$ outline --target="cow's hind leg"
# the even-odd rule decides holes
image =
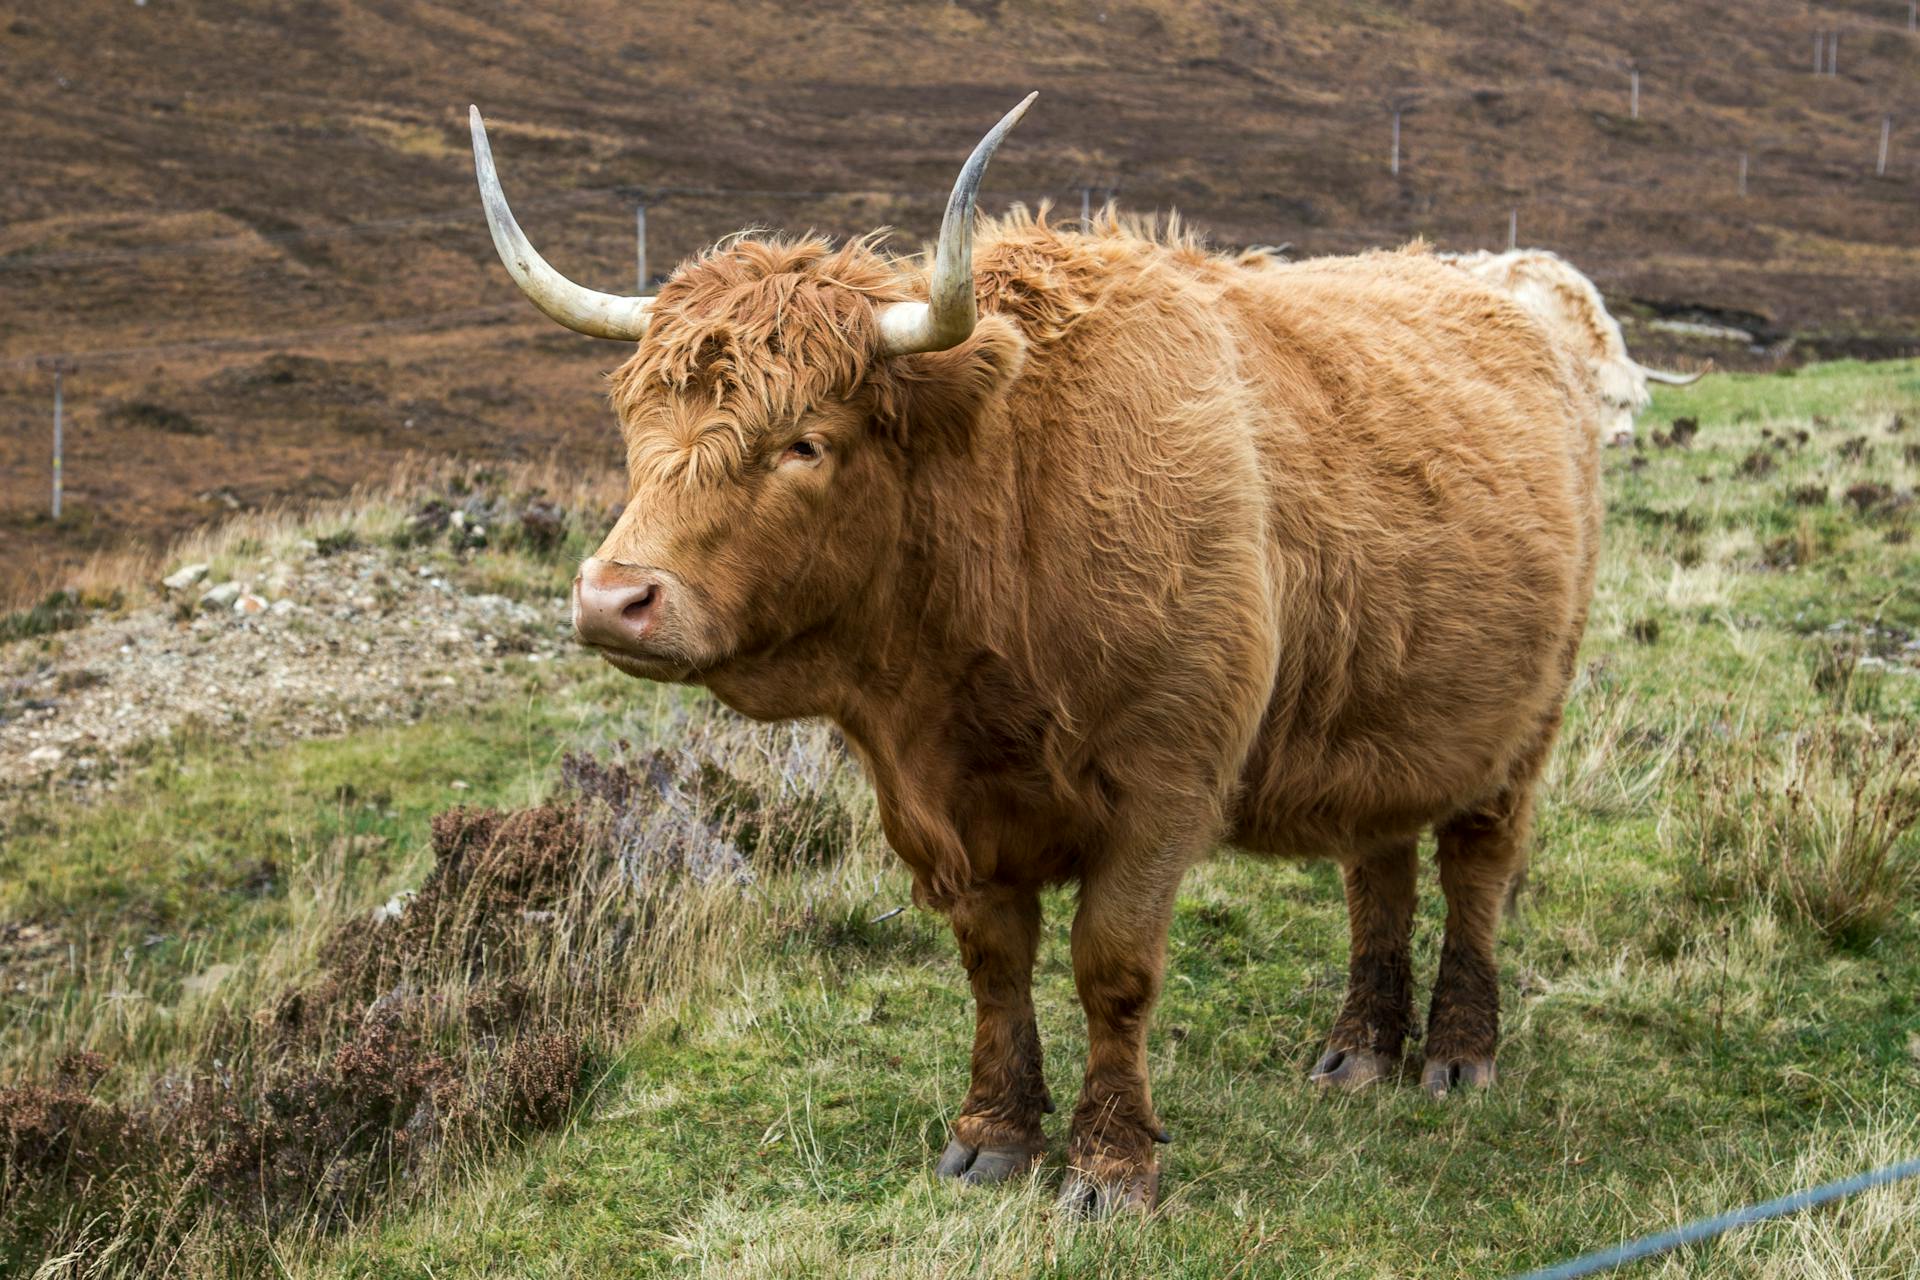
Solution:
[[[994,1182],[1023,1172],[1038,1160],[1046,1148],[1040,1117],[1054,1108],[1044,1082],[1042,1057],[1031,994],[1031,978],[1042,919],[1037,893],[1030,887],[990,885],[962,899],[951,912],[951,921],[975,997],[976,1023],[970,1088],[936,1168],[938,1175],[972,1183]]]
[[[1486,1086],[1494,1083],[1499,1007],[1498,977],[1493,945],[1511,879],[1520,870],[1531,817],[1531,784],[1503,793],[1495,803],[1449,820],[1437,828],[1439,876],[1447,902],[1445,934],[1428,1023],[1423,1085],[1437,1097],[1460,1085]]]
[[[1311,1079],[1322,1087],[1357,1088],[1392,1073],[1397,1067],[1412,1018],[1410,939],[1416,895],[1418,838],[1407,838],[1354,857],[1342,867],[1351,934],[1348,985],[1343,1008],[1329,1035],[1326,1050],[1313,1069]]]

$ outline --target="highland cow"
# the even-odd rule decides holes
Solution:
[[[1154,1204],[1164,1128],[1149,1095],[1147,1037],[1180,879],[1216,845],[1340,862],[1352,928],[1348,994],[1311,1076],[1324,1087],[1354,1087],[1394,1074],[1414,1020],[1409,955],[1419,837],[1433,828],[1448,920],[1427,1024],[1423,1081],[1435,1093],[1494,1081],[1497,1026],[1495,928],[1526,839],[1534,789],[1574,670],[1599,548],[1595,403],[1587,373],[1508,295],[1418,249],[1257,267],[1207,253],[1184,233],[1106,216],[1093,228],[1057,227],[1040,214],[977,221],[974,194],[987,160],[1026,102],[986,136],[960,173],[931,260],[886,258],[874,242],[735,238],[681,265],[652,299],[598,294],[561,277],[526,242],[501,193],[477,111],[472,140],[495,245],[523,290],[552,318],[583,333],[639,344],[612,383],[630,474],[626,508],[574,584],[577,635],[623,673],[699,685],[753,718],[827,717],[842,730],[873,784],[886,838],[911,871],[917,900],[949,917],[977,1004],[971,1083],[936,1171],[972,1183],[1008,1178],[1042,1158],[1050,1102],[1030,989],[1045,885],[1078,883],[1070,952],[1091,1043],[1069,1134],[1064,1205],[1092,1213]]]
[[[1620,325],[1608,311],[1599,292],[1590,279],[1558,255],[1545,250],[1529,249],[1440,256],[1476,277],[1506,290],[1547,327],[1549,334],[1588,369],[1603,409],[1598,424],[1604,443],[1631,445],[1637,416],[1651,403],[1649,381],[1684,387],[1698,380],[1701,374],[1675,374],[1641,365],[1628,354]]]

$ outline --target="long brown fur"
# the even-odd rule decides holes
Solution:
[[[918,900],[952,915],[979,1005],[972,1090],[954,1131],[959,1149],[1037,1154],[1046,1094],[1029,990],[1040,884],[1080,883],[1072,950],[1091,1046],[1068,1157],[1086,1178],[1148,1201],[1157,1175],[1144,1043],[1179,878],[1216,843],[1345,862],[1355,929],[1354,985],[1329,1047],[1393,1059],[1408,1032],[1412,840],[1436,826],[1451,914],[1429,1037],[1449,1080],[1490,1078],[1494,1037],[1493,928],[1524,837],[1529,798],[1570,680],[1594,575],[1599,516],[1592,386],[1521,307],[1420,248],[1290,264],[1213,257],[1182,234],[1107,217],[1085,232],[1019,214],[980,225],[974,254],[981,321],[969,342],[944,353],[879,360],[874,306],[926,294],[921,263],[887,261],[871,243],[733,241],[682,267],[660,293],[649,334],[612,384],[631,462],[632,500],[598,557],[668,571],[688,587],[683,628],[690,677],[750,716],[830,716],[867,766],[889,841],[913,871]],[[805,472],[775,462],[802,431],[824,441],[828,461]]]

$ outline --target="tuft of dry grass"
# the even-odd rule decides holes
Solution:
[[[1683,817],[1695,896],[1720,906],[1769,901],[1836,943],[1856,947],[1876,939],[1920,883],[1920,732],[1908,725],[1889,729],[1825,726],[1766,739],[1748,735],[1697,758],[1689,770],[1695,802]]]
[[[176,566],[195,562],[212,565],[211,580],[232,576],[238,565],[269,555],[285,556],[304,540],[346,539],[341,546],[378,542],[410,547],[427,540],[422,534],[444,535],[452,512],[493,527],[492,547],[500,553],[551,557],[598,539],[625,498],[619,474],[571,468],[553,454],[537,461],[486,464],[411,455],[381,479],[364,483],[341,498],[305,503],[283,502],[231,515],[182,535],[163,549],[136,547],[97,553],[50,584],[39,584],[12,603],[23,610],[55,592],[90,609],[116,610],[163,597],[158,580]],[[458,549],[473,550],[490,545],[485,539],[464,542]]]
[[[1618,817],[1643,812],[1660,793],[1688,736],[1686,728],[1655,725],[1643,700],[1633,697],[1606,697],[1588,693],[1585,700],[1590,710],[1567,725],[1549,762],[1545,791],[1554,801],[1590,815]]]

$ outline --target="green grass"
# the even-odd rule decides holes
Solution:
[[[1053,1214],[1064,1114],[1046,1167],[1014,1188],[954,1189],[928,1172],[965,1088],[971,1017],[965,982],[942,921],[915,911],[878,919],[907,900],[907,878],[865,823],[853,852],[827,865],[764,871],[750,888],[707,887],[720,898],[663,983],[606,1044],[564,1130],[470,1157],[342,1230],[283,1230],[264,1255],[299,1276],[628,1275],[1498,1276],[1920,1151],[1920,837],[1898,817],[1920,794],[1901,733],[1920,720],[1920,680],[1900,648],[1920,627],[1920,561],[1903,511],[1856,511],[1842,495],[1866,481],[1914,490],[1904,446],[1920,440],[1920,362],[1816,366],[1789,377],[1719,377],[1658,396],[1643,436],[1685,412],[1702,424],[1692,447],[1608,455],[1609,543],[1580,679],[1544,794],[1528,887],[1502,935],[1504,1034],[1500,1087],[1487,1096],[1428,1100],[1410,1078],[1348,1097],[1319,1097],[1303,1079],[1342,995],[1345,917],[1333,868],[1222,855],[1190,876],[1176,914],[1168,982],[1150,1041],[1156,1104],[1177,1139],[1163,1154],[1165,1209],[1150,1221],[1080,1224]],[[141,766],[119,799],[84,811],[31,810],[0,852],[0,920],[95,940],[90,996],[47,968],[31,1001],[7,995],[9,1069],[44,1068],[64,1047],[112,1047],[125,1063],[107,1085],[128,1097],[201,1043],[179,1030],[182,981],[217,960],[245,970],[228,1007],[243,1013],[310,969],[317,936],[422,875],[427,817],[452,802],[528,805],[546,792],[561,750],[623,737],[675,747],[690,703],[573,664],[531,681],[523,696],[437,721],[254,755],[185,741]],[[1920,1270],[1920,1190],[1908,1187],[1731,1238],[1632,1273],[1647,1276],[1907,1276]],[[1054,1095],[1071,1100],[1085,1043],[1064,942],[1071,895],[1052,894],[1036,995]],[[1432,975],[1442,904],[1426,871],[1415,974]],[[1861,790],[1894,806],[1884,849],[1848,813]],[[188,1251],[180,1274],[228,1274],[218,1243]],[[1840,891],[1876,904],[1860,924],[1841,920]],[[288,870],[264,891],[244,871],[265,858]],[[1756,449],[1774,458],[1768,475],[1741,472]]]
[[[62,591],[54,591],[33,607],[0,614],[0,644],[52,634],[84,625],[88,616],[87,603],[75,595]]]
[[[1687,1214],[1784,1191],[1796,1152],[1827,1148],[1835,1170],[1861,1159],[1862,1136],[1902,1128],[1912,1141],[1913,1082],[1892,1097],[1867,1084],[1903,1069],[1886,1056],[1904,1016],[1871,962],[1835,963],[1743,928],[1718,955],[1603,980],[1560,959],[1555,931],[1521,924],[1508,953],[1511,1006],[1505,1088],[1486,1099],[1433,1103],[1408,1084],[1346,1098],[1317,1098],[1302,1079],[1340,995],[1333,964],[1343,931],[1330,876],[1228,860],[1196,875],[1176,926],[1171,979],[1153,1043],[1157,1097],[1177,1136],[1166,1163],[1170,1199],[1150,1224],[1072,1226],[1050,1216],[1051,1172],[1016,1190],[960,1191],[934,1183],[925,1170],[964,1087],[967,1005],[937,928],[904,924],[885,956],[787,953],[737,979],[726,1000],[651,1032],[621,1060],[589,1121],[464,1197],[358,1241],[315,1271],[381,1275],[484,1274],[510,1257],[517,1275],[675,1274],[693,1267],[726,1275],[1055,1274],[1223,1275],[1255,1248],[1267,1273],[1371,1276],[1501,1274]],[[1041,963],[1041,1012],[1056,1091],[1071,1086],[1083,1047],[1064,946],[1056,940]],[[1756,1005],[1750,985],[1792,975],[1798,991],[1773,1006]]]

